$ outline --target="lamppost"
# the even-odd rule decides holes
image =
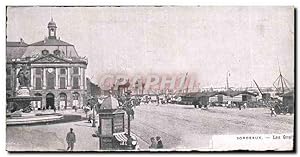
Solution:
[[[127,144],[129,148],[132,148],[132,143],[133,139],[131,137],[131,128],[130,124],[131,116],[132,115],[134,114],[133,107],[134,106],[133,99],[130,98],[130,93],[128,92],[126,96],[126,100],[124,102],[122,106],[122,109],[126,112],[127,116],[127,120],[128,128],[127,127],[128,133],[127,132],[128,136]]]
[[[97,98],[91,97],[88,101],[88,103],[90,107],[92,110],[93,115],[92,116],[92,127],[96,127],[95,122],[95,107],[97,103],[98,103]]]
[[[230,73],[231,72],[227,71],[226,78],[226,82],[227,90],[230,89],[229,84],[229,78],[227,77],[230,77]]]
[[[95,122],[95,103],[93,106],[93,112],[92,123],[92,127],[96,127]]]

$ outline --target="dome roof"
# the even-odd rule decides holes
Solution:
[[[111,96],[110,96],[105,99],[103,101],[101,105],[100,109],[117,109],[119,105],[118,100],[115,98]]]
[[[51,18],[51,20],[48,24],[48,28],[53,27],[57,28],[56,27],[56,24],[53,20],[53,18]]]

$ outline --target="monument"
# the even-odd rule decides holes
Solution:
[[[28,86],[29,88],[30,82],[30,67],[28,66],[22,66],[22,67],[18,73],[17,76],[19,84],[19,89],[17,91],[17,96],[30,96],[29,90]]]
[[[29,112],[31,111],[31,107],[30,105],[31,101],[41,101],[42,99],[42,97],[38,96],[30,96],[30,92],[29,88],[30,84],[30,65],[23,65],[19,71],[17,75],[17,77],[19,85],[18,89],[16,91],[16,96],[7,98],[8,112],[12,113],[16,111]]]
[[[17,90],[16,91],[16,96],[7,98],[7,112],[6,117],[7,115],[6,124],[7,126],[14,125],[20,125],[41,124],[56,121],[63,119],[63,115],[62,115],[58,113],[50,113],[50,115],[47,111],[46,113],[41,112],[39,113],[31,112],[32,110],[31,102],[34,101],[42,101],[42,97],[40,96],[30,96],[30,88],[29,90],[30,82],[30,66],[24,66],[26,65],[22,66],[17,75],[17,77],[19,85]]]

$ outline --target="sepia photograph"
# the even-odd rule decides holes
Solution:
[[[290,6],[166,6],[6,6],[6,125],[6,151],[11,152],[167,152],[192,152],[256,151],[295,151],[295,76],[295,8]]]

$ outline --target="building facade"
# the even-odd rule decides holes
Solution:
[[[90,96],[93,97],[100,97],[101,95],[105,95],[104,94],[100,87],[96,84],[92,82],[89,78],[86,78],[87,92],[87,96],[90,97]]]
[[[85,57],[80,57],[77,52],[74,46],[57,38],[56,33],[57,27],[52,18],[48,25],[48,37],[41,41],[30,44],[25,43],[22,39],[18,42],[7,42],[6,49],[6,85],[7,97],[16,96],[16,92],[18,91],[20,85],[18,81],[18,73],[22,68],[30,72],[30,83],[29,88],[31,96],[42,96],[43,98],[41,102],[34,102],[33,105],[35,109],[55,108],[71,108],[75,106],[80,107],[85,106],[87,88],[85,71],[87,67],[88,61]]]

